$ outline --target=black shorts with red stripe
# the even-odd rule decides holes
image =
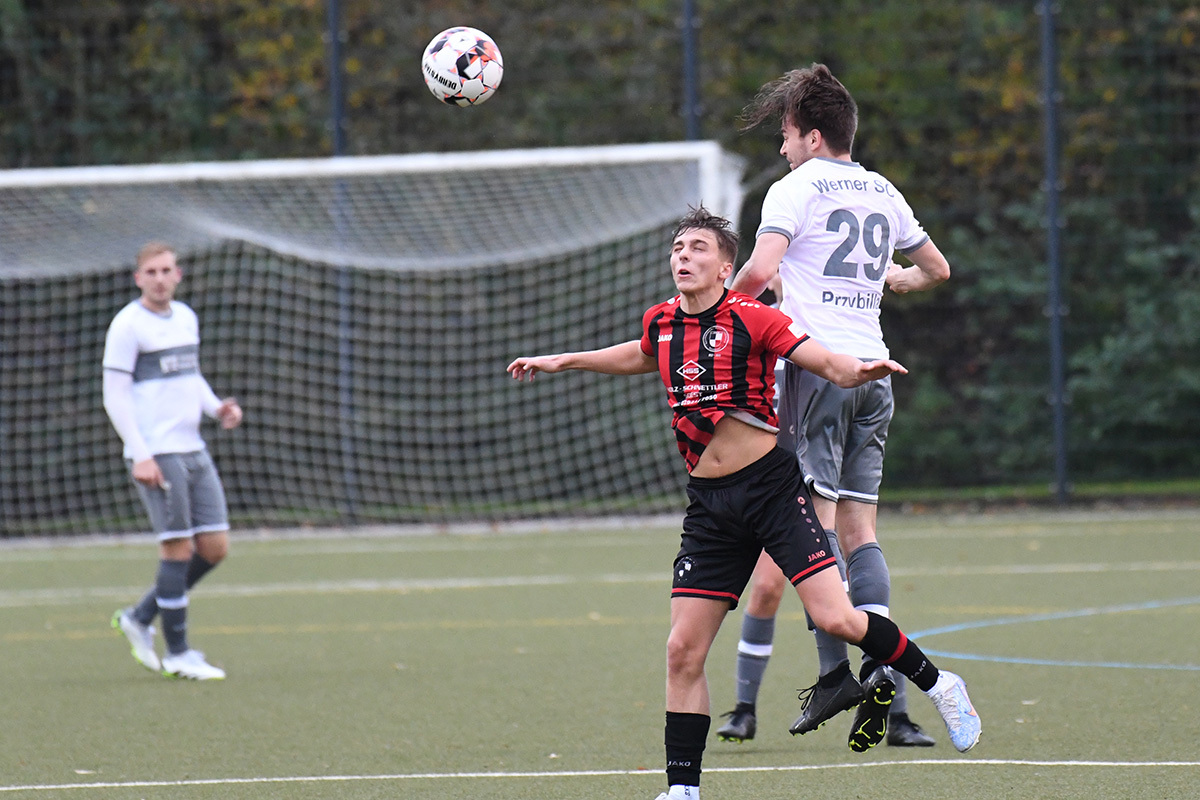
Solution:
[[[730,475],[711,479],[691,477],[687,487],[689,503],[683,525],[681,547],[674,564],[672,597],[695,597],[724,600],[734,609],[750,579],[761,551],[765,548],[793,585],[836,563],[804,483],[795,454],[777,447],[758,461]]]

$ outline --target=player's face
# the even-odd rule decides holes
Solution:
[[[720,252],[716,236],[712,231],[704,229],[689,229],[681,232],[673,243],[671,258],[672,276],[679,292],[691,294],[721,287],[732,270],[732,264]]]
[[[177,287],[182,277],[181,271],[177,265],[174,253],[167,251],[156,255],[143,262],[135,272],[135,283],[142,291],[142,302],[146,307],[156,311],[164,311],[168,309]]]
[[[791,169],[796,168],[815,156],[815,151],[812,140],[812,131],[808,134],[802,134],[799,129],[789,121],[785,120],[781,128],[783,140],[779,153],[787,160]]]

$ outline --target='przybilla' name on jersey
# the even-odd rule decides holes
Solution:
[[[869,181],[858,179],[851,179],[831,180],[819,179],[811,183],[819,193],[825,193],[833,191],[850,190],[863,192],[873,188],[875,192],[887,194],[892,197],[896,196],[896,191],[890,183],[880,180]]]
[[[827,290],[822,290],[821,304],[831,304],[841,307],[864,310],[880,309],[883,294],[874,292],[862,292],[851,294],[840,294]]]

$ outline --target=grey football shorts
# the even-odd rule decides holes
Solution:
[[[189,453],[158,454],[154,456],[167,484],[164,488],[149,487],[135,481],[140,496],[148,512],[153,530],[160,541],[191,537],[196,534],[229,530],[226,500],[222,484],[214,463],[207,450]]]
[[[844,389],[789,362],[786,366],[779,407],[780,431],[779,441],[782,446],[795,451],[802,466],[806,483],[814,494],[835,502],[841,498],[876,505],[882,477],[885,445],[894,405],[890,376],[852,389]]]

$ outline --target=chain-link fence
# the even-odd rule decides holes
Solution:
[[[893,352],[913,373],[896,384],[898,408],[890,439],[885,488],[1046,483],[1054,480],[1048,304],[1044,91],[1038,3],[889,0],[862,5],[716,1],[701,5],[697,31],[701,134],[746,157],[749,194],[741,229],[752,232],[763,187],[784,172],[773,131],[738,132],[738,112],[760,84],[790,68],[824,61],[854,93],[861,109],[855,159],[889,176],[900,187],[953,266],[952,281],[928,294],[885,298],[882,322]],[[1107,2],[1052,5],[1058,50],[1067,465],[1074,482],[1190,478],[1200,475],[1200,384],[1194,352],[1200,331],[1200,16],[1185,0]],[[324,156],[332,149],[326,4],[307,2],[80,0],[71,4],[0,3],[0,157],[8,168]],[[402,2],[346,0],[341,5],[347,153],[356,155],[678,140],[685,136],[681,2]],[[478,108],[456,109],[438,104],[420,82],[420,50],[439,29],[466,23],[490,32],[505,54],[506,75],[498,96]],[[13,414],[0,408],[0,469],[12,468]],[[30,279],[7,288],[0,313],[11,320]],[[22,381],[9,358],[18,343],[0,342],[4,382]]]

